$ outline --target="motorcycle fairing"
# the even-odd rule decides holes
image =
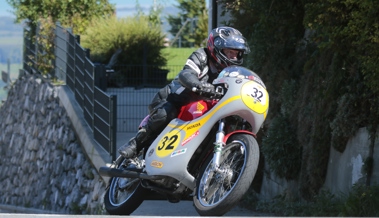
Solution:
[[[194,189],[195,185],[195,179],[187,170],[188,163],[198,147],[208,134],[214,125],[222,118],[232,115],[236,115],[240,116],[249,122],[252,126],[253,134],[257,133],[266,116],[268,107],[268,95],[265,89],[256,82],[250,80],[237,78],[222,78],[222,82],[228,84],[228,90],[222,99],[212,108],[202,116],[190,121],[184,121],[177,118],[172,120],[155,140],[146,153],[145,162],[146,160],[146,171],[148,175],[164,175],[172,177],[181,182],[190,189]],[[257,93],[260,94],[257,90],[263,93],[259,100]]]
[[[268,94],[265,88],[258,83],[254,81],[247,82],[249,83],[244,84],[241,90],[241,96],[243,101],[246,105],[247,107],[251,109],[251,110],[264,115],[264,118],[266,118],[268,110]],[[252,98],[255,100],[251,101],[251,99]]]

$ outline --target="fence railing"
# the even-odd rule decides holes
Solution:
[[[132,135],[136,133],[138,126],[143,118],[147,115],[148,111],[147,106],[159,89],[169,82],[167,78],[168,72],[177,73],[183,68],[183,65],[171,65],[160,68],[155,66],[131,65],[118,65],[114,67],[114,73],[108,76],[107,93],[116,94],[118,99],[117,102],[117,130],[119,134]],[[117,75],[127,75],[126,79]],[[144,70],[146,75],[144,77],[143,75]]]
[[[113,95],[109,95],[103,90],[98,87],[105,78],[105,69],[103,65],[96,65],[89,60],[89,51],[81,47],[79,37],[74,35],[68,30],[63,28],[57,23],[55,30],[55,44],[54,76],[60,80],[65,82],[72,92],[83,113],[84,119],[92,131],[95,141],[105,149],[112,156],[113,160],[116,158],[116,137],[117,127],[116,123],[117,107],[117,98]],[[39,45],[29,36],[33,35],[26,28],[24,31],[24,69],[31,73],[38,73],[37,62],[38,59],[36,49]]]
[[[35,60],[36,54],[36,45],[33,41],[32,36],[33,35],[28,28],[24,28],[24,42],[23,61],[23,69],[30,73],[37,73],[36,69],[37,69]]]
[[[64,82],[73,93],[76,101],[79,105],[81,109],[85,120],[92,131],[95,141],[105,149],[115,160],[116,156],[117,136],[121,144],[125,137],[135,133],[141,120],[147,115],[147,106],[159,88],[168,83],[167,76],[170,72],[176,74],[181,70],[183,66],[168,66],[162,67],[147,65],[119,65],[113,66],[113,71],[106,70],[104,64],[95,64],[91,62],[89,50],[83,48],[80,44],[80,36],[73,35],[70,30],[62,27],[58,23],[54,31],[55,35],[54,48],[55,60],[53,61],[54,69],[53,76]],[[37,67],[38,53],[40,46],[31,39],[29,30],[24,29],[24,69],[31,73],[39,73]]]

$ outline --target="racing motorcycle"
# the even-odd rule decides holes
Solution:
[[[207,97],[206,100],[202,100],[183,106],[177,118],[173,119],[157,137],[146,151],[141,151],[137,158],[129,159],[118,157],[110,167],[101,167],[99,171],[101,175],[110,177],[108,188],[104,196],[104,205],[109,214],[120,215],[129,215],[153,192],[161,194],[169,201],[174,203],[182,200],[193,199],[195,210],[202,216],[222,216],[234,207],[243,196],[250,186],[257,170],[260,152],[256,137],[267,115],[269,106],[269,96],[264,84],[258,75],[249,69],[238,66],[231,66],[224,69],[213,82],[216,91],[212,93],[205,93],[195,88],[191,90]],[[140,127],[147,121],[146,117]]]

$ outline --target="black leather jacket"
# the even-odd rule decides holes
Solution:
[[[208,52],[206,48],[200,48],[192,53],[187,60],[185,65],[182,70],[174,80],[168,85],[170,94],[168,100],[175,103],[184,104],[193,101],[197,100],[202,97],[200,97],[191,91],[193,87],[197,87],[201,81],[204,81],[210,83],[217,77],[219,73],[213,63],[209,60],[208,56]]]

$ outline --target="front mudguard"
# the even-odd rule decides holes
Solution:
[[[223,142],[226,144],[230,136],[237,134],[246,134],[251,135],[255,138],[258,138],[255,136],[257,135],[249,131],[245,130],[237,130],[232,132],[231,132],[227,134],[224,138]]]

